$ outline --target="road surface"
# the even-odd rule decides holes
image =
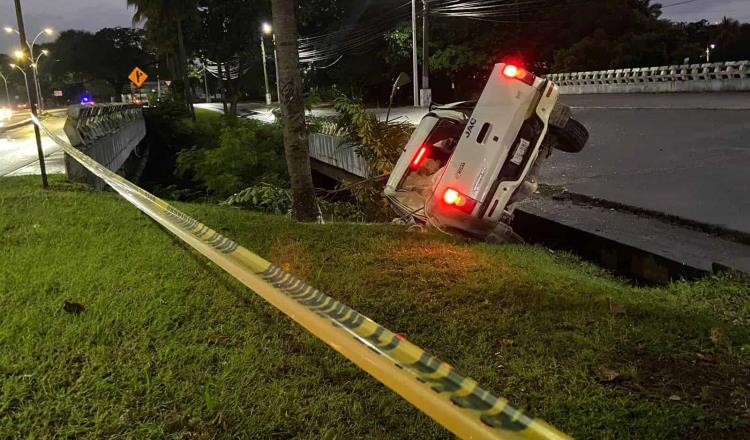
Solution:
[[[40,174],[34,131],[30,124],[19,128],[0,133],[0,177],[30,174]],[[63,151],[51,140],[43,135],[42,142],[45,159],[46,169],[49,174],[64,173]],[[63,131],[65,120],[64,116],[50,116],[44,121],[51,130],[63,138],[67,139]]]
[[[691,220],[750,233],[750,93],[718,93],[712,94],[614,95],[564,95],[563,100],[574,108],[574,116],[586,125],[592,134],[589,144],[583,152],[575,155],[560,153],[546,163],[541,180],[546,183],[564,187],[573,192],[677,216]]]

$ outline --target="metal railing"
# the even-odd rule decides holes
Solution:
[[[727,91],[750,90],[750,60],[715,63],[692,64],[636,68],[615,69],[594,71],[550,74],[546,77],[561,86],[563,93],[620,91],[627,92],[655,91],[659,92],[674,91]]]
[[[83,151],[88,155],[112,171],[118,171],[146,134],[145,122],[141,107],[136,105],[115,103],[92,106],[77,105],[69,107],[64,130],[71,144],[76,148]],[[85,181],[98,188],[103,188],[103,183],[66,155],[65,161],[67,177],[72,180]]]

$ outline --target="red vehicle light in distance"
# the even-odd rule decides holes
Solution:
[[[504,67],[502,72],[504,76],[513,79],[517,79],[529,85],[533,85],[536,78],[533,74],[524,69],[511,64],[509,64]]]
[[[417,152],[411,162],[409,167],[413,170],[416,170],[420,168],[426,159],[428,155],[428,150],[427,146],[422,146]]]
[[[443,200],[446,204],[456,208],[464,212],[468,213],[472,212],[476,205],[476,201],[464,195],[453,189],[449,188],[445,191],[443,196]]]

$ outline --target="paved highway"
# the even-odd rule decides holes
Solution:
[[[719,93],[715,94],[615,95],[594,95],[566,96],[562,99],[574,108],[574,115],[590,129],[591,139],[587,149],[576,155],[557,153],[554,158],[546,163],[542,181],[557,186],[562,186],[573,192],[678,216],[688,219],[750,233],[750,93]]]
[[[33,127],[28,125],[0,133],[0,177],[27,174],[40,174],[39,166]],[[43,136],[42,141],[46,167],[49,174],[64,173],[64,167],[62,150],[51,140]],[[66,139],[63,130],[65,120],[64,116],[51,116],[44,121],[52,131]]]

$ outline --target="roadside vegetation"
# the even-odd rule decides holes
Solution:
[[[0,433],[9,438],[163,438],[451,438],[447,432],[193,252],[113,193],[98,193],[53,177],[51,191],[41,191],[35,177],[0,178],[0,381]],[[436,234],[417,234],[395,225],[329,224],[296,224],[285,216],[260,214],[211,204],[179,204],[180,208],[437,355],[500,395],[577,438],[646,439],[746,439],[750,429],[750,289],[740,280],[725,276],[655,288],[632,286],[568,255],[536,247],[492,246]]]

